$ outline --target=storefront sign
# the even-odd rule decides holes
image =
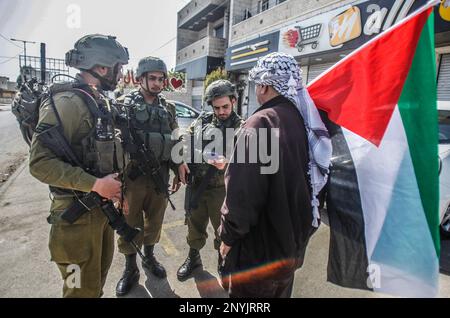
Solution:
[[[241,69],[251,68],[255,64],[259,57],[263,56],[271,52],[277,51],[278,47],[279,32],[275,32],[252,40],[241,44],[239,44],[227,49],[226,58],[226,71]]]
[[[438,33],[450,31],[450,0],[442,0],[440,6],[435,9],[435,16],[436,20],[435,29],[436,33]]]
[[[450,22],[450,0],[442,0],[442,1],[439,7],[439,16],[445,21]]]
[[[359,1],[354,4],[345,6],[290,25],[282,29],[280,33],[279,51],[287,53],[296,56],[306,56],[333,50],[342,51],[357,48],[372,38],[401,20],[427,2],[426,0],[380,0],[378,1],[371,0],[367,1]],[[445,11],[445,4],[442,4],[442,10]]]
[[[184,75],[180,73],[176,72],[169,72],[168,77],[164,83],[164,91],[176,91],[180,90],[184,88]],[[121,85],[125,88],[134,88],[139,86],[139,82],[136,78],[133,70],[127,70],[124,74],[121,80]]]

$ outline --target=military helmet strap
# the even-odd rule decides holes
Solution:
[[[91,70],[83,70],[88,73],[100,81],[102,89],[105,90],[110,90],[114,89],[117,84],[118,83],[114,80],[111,80],[101,76],[97,73]],[[117,78],[117,74],[118,70],[117,65],[114,67],[113,74],[113,78]]]

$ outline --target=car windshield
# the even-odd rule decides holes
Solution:
[[[182,106],[184,105],[176,104],[176,112],[178,117],[185,118],[191,118],[195,117],[195,113],[191,110],[189,108]]]
[[[445,110],[439,110],[438,113],[439,133],[439,143],[442,144],[450,144],[450,111]]]

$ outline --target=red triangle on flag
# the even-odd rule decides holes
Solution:
[[[428,17],[432,11],[432,7],[379,35],[345,58],[308,86],[308,90],[317,107],[327,112],[330,120],[364,138],[379,147],[395,107],[399,99],[413,59],[421,31]]]

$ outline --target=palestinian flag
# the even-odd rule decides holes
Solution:
[[[344,287],[368,289],[391,294],[410,297],[425,297],[436,296],[438,292],[439,259],[438,174],[438,140],[434,38],[434,28],[432,10],[433,1],[365,44],[323,74],[309,85],[308,89],[318,108],[326,112],[328,116],[327,123],[332,138],[333,148],[332,165],[328,187],[327,202],[331,233],[328,269],[328,280]]]

